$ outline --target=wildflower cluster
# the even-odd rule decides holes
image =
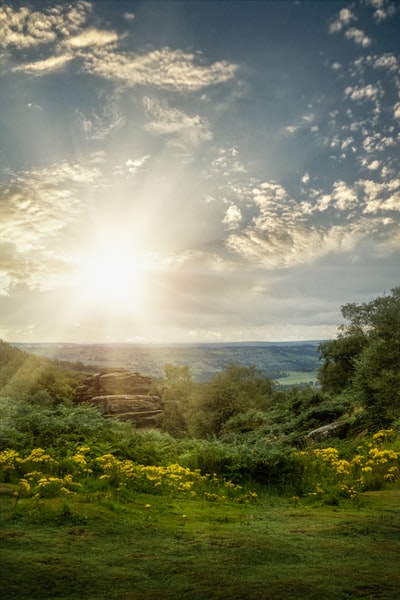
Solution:
[[[400,453],[384,446],[391,438],[394,430],[382,430],[373,436],[372,440],[358,446],[356,454],[349,460],[341,458],[337,449],[332,447],[309,449],[297,452],[296,456],[303,466],[303,490],[308,496],[321,498],[324,494],[329,493],[355,500],[361,491],[380,489],[386,484],[398,481],[400,477]]]
[[[166,466],[145,466],[130,460],[121,460],[111,453],[96,456],[89,447],[80,447],[75,452],[57,459],[52,457],[40,448],[33,450],[26,458],[11,450],[0,452],[0,465],[4,479],[18,483],[18,489],[15,493],[16,497],[31,496],[38,498],[49,497],[81,491],[103,491],[129,497],[133,493],[140,492],[173,496],[183,494],[193,498],[200,497],[213,501],[233,500],[246,503],[254,501],[258,495],[253,492],[247,492],[239,485],[218,478],[216,474],[201,474],[200,470],[191,470],[178,464],[173,464]]]
[[[62,494],[70,494],[78,491],[81,486],[82,485],[74,481],[72,475],[66,475],[63,477],[58,477],[47,475],[37,471],[34,471],[19,479],[19,487],[14,493],[17,502],[23,496],[32,497],[36,499],[43,498],[56,497]]]
[[[255,499],[257,494],[244,492],[241,486],[220,479],[215,475],[202,475],[199,469],[192,470],[175,463],[167,466],[147,466],[136,463],[130,460],[120,460],[110,453],[94,459],[97,464],[96,471],[103,471],[97,478],[105,483],[114,485],[118,491],[131,490],[155,494],[159,493],[168,495],[185,494],[191,497],[201,496],[207,499],[218,500],[234,499],[238,501],[247,502]]]
[[[27,456],[21,457],[18,452],[11,450],[6,450],[0,453],[0,481],[9,482],[13,482],[18,481],[18,476],[23,475],[28,479],[31,474],[41,473],[44,471],[51,474],[56,462],[46,451],[41,448],[35,448]]]

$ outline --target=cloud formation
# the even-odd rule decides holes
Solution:
[[[123,82],[126,86],[149,85],[169,90],[178,90],[186,92],[194,92],[232,79],[237,71],[237,65],[224,61],[219,61],[208,65],[203,63],[200,56],[177,49],[164,48],[141,54],[111,52],[105,49],[93,50],[83,57],[84,61],[84,70],[89,73],[115,81]]]
[[[177,340],[323,337],[336,323],[341,302],[363,300],[395,285],[400,254],[400,189],[399,166],[400,81],[399,42],[394,34],[400,17],[396,2],[389,0],[364,0],[360,3],[320,2],[312,15],[303,2],[292,4],[296,17],[287,28],[287,3],[232,3],[227,12],[220,2],[199,3],[187,10],[172,1],[128,4],[104,0],[43,3],[33,0],[0,7],[1,139],[8,141],[0,146],[0,314],[8,316],[0,324],[10,337],[25,336],[18,322],[39,337],[49,313],[64,325],[69,337],[93,342],[99,333],[119,339],[162,336]],[[89,305],[87,295],[79,294],[79,264],[94,256],[100,245],[103,254],[126,241],[133,266],[146,275],[148,319],[137,319],[126,303],[124,315]],[[310,43],[310,25],[315,35]]]
[[[23,283],[29,287],[52,287],[57,279],[57,270],[60,266],[54,250],[57,236],[79,217],[82,210],[79,199],[79,191],[87,185],[93,185],[100,175],[96,168],[63,162],[40,170],[33,170],[16,175],[10,174],[7,183],[0,185],[0,235],[3,251],[0,257],[0,272],[3,282],[3,293],[9,292],[11,288],[19,283]]]
[[[83,0],[78,0],[74,5],[56,5],[43,11],[36,11],[24,6],[17,10],[7,5],[0,7],[0,47],[7,48],[26,49],[49,44],[63,38],[67,38],[75,34],[84,24],[91,9],[91,4]]]
[[[366,35],[365,32],[351,25],[352,23],[357,21],[357,17],[349,8],[344,8],[339,11],[337,18],[329,25],[329,33],[338,33],[343,31],[346,39],[354,41],[357,44],[365,48],[371,45],[372,41],[371,38]]]
[[[223,60],[208,64],[200,52],[193,53],[167,47],[142,53],[122,52],[118,47],[124,36],[112,30],[104,30],[92,27],[84,27],[88,17],[92,10],[92,5],[84,0],[80,0],[73,5],[66,6],[58,5],[43,11],[34,11],[26,7],[16,10],[7,6],[0,8],[0,47],[12,50],[20,50],[45,46],[49,55],[30,62],[22,62],[14,67],[15,71],[41,75],[58,70],[74,59],[79,61],[84,72],[131,87],[139,85],[144,86],[153,86],[167,90],[176,90],[186,92],[194,92],[228,81],[234,77],[238,69],[236,64]],[[133,13],[127,12],[124,17],[127,21],[133,21]]]
[[[255,210],[250,224],[230,235],[227,239],[227,247],[237,253],[251,264],[260,265],[270,268],[279,268],[311,263],[330,253],[353,252],[359,243],[372,237],[384,234],[394,247],[398,241],[397,226],[400,209],[400,179],[396,178],[386,182],[378,183],[368,180],[359,180],[352,187],[340,180],[335,182],[330,193],[324,193],[318,190],[312,190],[312,199],[301,202],[291,197],[282,185],[275,182],[264,182],[251,190]],[[237,230],[240,219],[236,219],[232,228]],[[227,224],[232,219],[225,217]]]
[[[213,137],[208,123],[198,115],[189,115],[182,111],[171,107],[165,103],[147,96],[142,100],[148,116],[148,120],[145,124],[145,129],[149,132],[163,136],[173,140],[180,139],[183,143],[196,146],[203,141],[210,141]]]

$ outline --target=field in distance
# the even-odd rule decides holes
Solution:
[[[121,367],[153,377],[163,377],[165,364],[172,364],[181,366],[188,365],[194,380],[198,382],[206,382],[231,363],[257,367],[264,376],[277,381],[277,385],[291,385],[315,382],[319,365],[318,347],[321,341],[309,341],[305,342],[292,342],[270,343],[266,342],[240,343],[148,345],[126,344],[82,344],[60,343],[17,343],[13,345],[27,352],[48,358],[81,363],[102,368],[114,368]]]

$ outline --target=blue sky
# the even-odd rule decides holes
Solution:
[[[367,0],[358,2],[217,0],[193,1],[80,1],[74,2],[2,2],[0,15],[0,338],[10,341],[133,342],[181,342],[325,339],[336,335],[342,303],[368,301],[400,284],[400,151],[400,6],[390,0]]]

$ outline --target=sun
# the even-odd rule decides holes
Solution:
[[[146,291],[146,263],[144,258],[140,253],[130,246],[116,240],[96,246],[79,258],[78,269],[78,277],[79,293],[85,305],[108,312],[138,312],[143,310]]]

